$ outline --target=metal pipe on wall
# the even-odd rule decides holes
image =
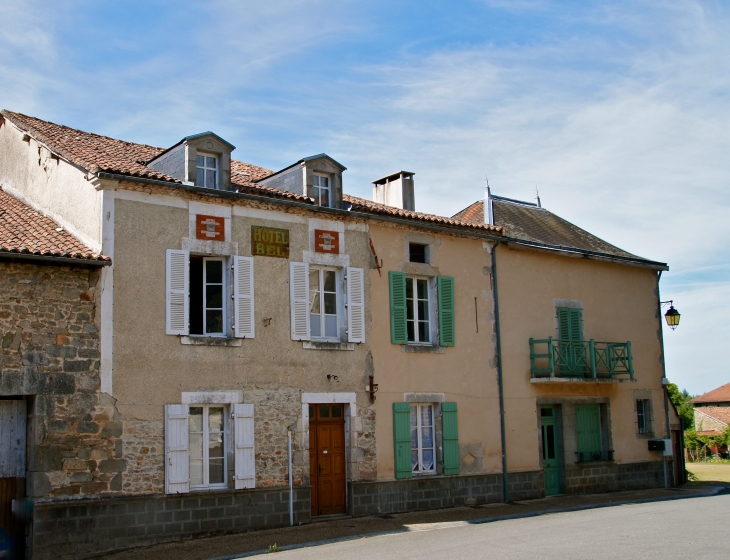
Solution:
[[[508,484],[507,460],[506,455],[506,439],[505,416],[501,354],[501,338],[500,333],[499,310],[497,278],[496,249],[500,243],[496,243],[492,246],[491,257],[493,286],[495,330],[496,340],[496,357],[497,375],[499,396],[500,418],[500,427],[502,454],[502,472],[503,500],[505,503],[509,501]]]
[[[292,471],[293,467],[292,456],[292,433],[289,429],[287,442],[288,444],[288,465],[289,487],[289,516],[290,526],[293,526],[294,522],[293,501],[293,475]]]

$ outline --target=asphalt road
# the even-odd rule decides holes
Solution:
[[[484,524],[455,523],[411,526],[409,532],[377,536],[278,553],[276,559],[316,560],[435,559],[592,559],[612,558],[631,559],[730,559],[730,494],[710,497],[618,506],[576,512],[552,514],[531,518],[507,520]]]

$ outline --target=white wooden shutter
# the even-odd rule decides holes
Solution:
[[[255,488],[255,458],[254,435],[254,404],[233,404],[234,432],[235,447],[234,451],[235,483],[235,489]]]
[[[353,268],[349,267],[346,269],[347,281],[347,303],[348,341],[359,343],[364,342],[365,338],[365,321],[364,298],[364,270],[361,268]]]
[[[254,259],[251,257],[246,257],[234,256],[234,279],[233,283],[234,315],[234,336],[238,338],[253,338],[255,334],[254,309]]]
[[[167,404],[165,408],[165,447],[166,451],[165,464],[165,480],[166,494],[189,493],[189,447],[188,424],[189,406],[185,404]]]
[[[310,340],[309,292],[309,263],[290,262],[290,294],[291,316],[291,338],[294,340]]]
[[[188,295],[189,289],[189,251],[175,250],[168,249],[166,256],[166,333],[173,335],[187,335],[189,331],[189,299]]]

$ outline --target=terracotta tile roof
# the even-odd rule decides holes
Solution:
[[[503,228],[482,223],[468,222],[453,218],[411,211],[388,206],[350,195],[343,194],[343,202],[351,203],[351,210],[356,211],[412,219],[452,226],[462,227],[474,230],[478,230],[500,234],[503,232]]]
[[[544,208],[529,203],[494,197],[492,203],[495,224],[504,228],[506,237],[514,239],[560,247],[582,250],[630,259],[646,260],[610,244]],[[479,200],[452,217],[473,223],[482,223],[484,219],[484,201]]]
[[[707,407],[697,407],[695,411],[706,415],[718,421],[727,425],[730,425],[730,407],[713,407],[709,406]]]
[[[696,431],[696,434],[702,436],[711,436],[718,435],[722,433],[718,430],[705,430],[701,431]]]
[[[728,383],[707,393],[695,398],[691,402],[695,404],[702,404],[707,403],[707,404],[719,402],[730,402],[730,383]],[[706,407],[702,407],[704,411]]]
[[[0,186],[0,252],[18,254],[69,258],[82,260],[103,261],[111,261],[108,257],[95,253],[67,232],[59,227],[53,220],[34,210],[6,192]]]

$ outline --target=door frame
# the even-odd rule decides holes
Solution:
[[[563,428],[563,413],[561,403],[551,402],[538,402],[536,408],[538,431],[538,453],[540,469],[543,471],[543,480],[544,478],[544,467],[542,453],[543,453],[542,420],[541,411],[542,407],[552,407],[554,411],[555,425],[554,437],[558,474],[558,494],[563,494],[565,491],[565,458]],[[544,479],[544,488],[546,482]]]

